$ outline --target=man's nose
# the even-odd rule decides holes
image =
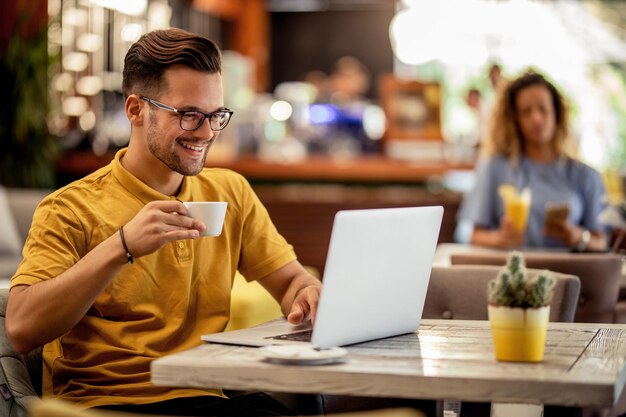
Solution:
[[[215,131],[211,128],[209,118],[205,118],[202,123],[197,129],[193,131],[194,135],[195,136],[201,138],[208,138],[209,140],[213,139],[213,137],[217,135],[218,132]]]

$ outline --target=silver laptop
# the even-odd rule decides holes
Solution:
[[[315,326],[312,331],[309,324],[294,326],[282,318],[253,328],[203,335],[202,339],[209,342],[253,346],[307,342],[321,348],[341,346],[413,332],[418,328],[422,314],[443,213],[442,206],[418,207],[338,211],[335,217],[323,278],[323,287],[320,297]]]

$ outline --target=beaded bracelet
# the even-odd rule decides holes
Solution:
[[[134,263],[134,259],[125,241],[123,230],[123,226],[120,226],[119,230],[121,241],[127,256],[128,262],[130,264]]]

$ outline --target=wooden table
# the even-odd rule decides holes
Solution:
[[[256,348],[209,344],[155,360],[152,364],[152,380],[155,385],[194,387],[222,387],[228,389],[391,397],[556,405],[613,407],[621,394],[626,380],[626,326],[608,324],[550,323],[543,363],[499,363],[494,358],[488,321],[423,320],[418,333],[348,347],[347,363],[323,366],[295,366],[279,365],[265,362]]]

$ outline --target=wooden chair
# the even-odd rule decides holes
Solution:
[[[591,322],[610,323],[626,319],[626,314],[618,315],[620,311],[626,312],[622,305],[617,305],[620,290],[623,255],[608,253],[595,254],[591,253],[576,253],[542,252],[529,251],[523,252],[527,268],[544,269],[578,276],[581,285],[579,298],[574,321],[579,322]],[[507,251],[495,251],[491,252],[464,252],[451,255],[451,264],[456,265],[462,264],[469,265],[505,265],[508,255]]]
[[[487,290],[488,282],[497,277],[502,267],[490,265],[457,265],[448,267],[434,267],[431,274],[423,315],[424,318],[475,320],[488,320],[487,309],[488,301]],[[557,273],[553,273],[556,280],[554,295],[551,304],[550,321],[569,322],[573,321],[580,292],[580,281],[576,276]],[[543,271],[535,269],[528,269],[528,273],[532,277]]]

